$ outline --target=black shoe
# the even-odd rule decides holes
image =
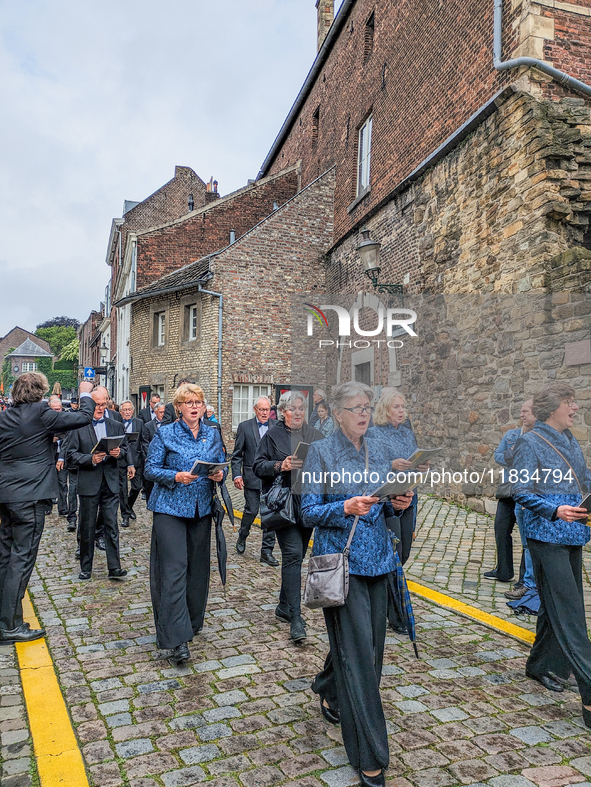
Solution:
[[[120,568],[116,569],[110,569],[108,573],[108,578],[117,580],[127,576],[127,570]]]
[[[499,577],[497,573],[496,569],[492,570],[483,574],[484,578],[490,580],[494,580],[499,582],[508,583],[512,582],[512,577],[504,579]]]
[[[236,550],[239,554],[243,554],[245,551],[246,541],[242,539],[240,539],[240,537],[236,543]]]
[[[80,571],[78,578],[81,580],[90,580],[91,578],[91,572]]]
[[[360,780],[360,784],[364,787],[384,787],[385,781],[384,773],[382,772],[376,776],[369,776],[365,774],[360,769],[359,774]]]
[[[75,554],[75,559],[78,560],[80,559],[80,548],[77,548]]]
[[[408,634],[408,630],[406,626],[402,624],[390,624],[390,628],[395,632],[402,635],[406,635]]]
[[[58,514],[61,518],[62,517],[66,518],[68,513],[67,511],[63,512],[58,512]]]
[[[106,546],[105,539],[101,537],[95,540],[95,547],[100,550],[104,551],[106,550]]]
[[[271,552],[261,552],[260,559],[260,563],[265,563],[272,567],[276,567],[279,565],[279,561],[273,556]]]
[[[129,526],[129,519],[128,517],[124,517],[122,518],[121,527],[126,528],[130,527]]]
[[[275,616],[280,620],[284,622],[291,623],[291,615],[289,611],[285,609],[278,605],[275,610]]]
[[[173,649],[170,659],[176,664],[180,664],[190,659],[190,654],[187,643],[182,643]]]
[[[76,522],[69,522],[67,528],[67,532],[74,533],[72,532],[76,532],[77,527]]]
[[[144,501],[148,500],[147,499],[146,493],[142,491],[141,494],[141,499]]]
[[[328,707],[324,705],[324,701],[321,697],[320,702],[321,710],[322,714],[326,720],[332,724],[336,725],[340,723],[340,717],[339,713],[332,710]]]
[[[135,513],[132,509],[129,514],[129,518],[133,520],[137,520],[135,519],[137,518]]]
[[[290,624],[290,637],[294,642],[298,642],[306,639],[307,635],[303,620],[301,616],[292,617]]]
[[[584,723],[586,727],[591,728],[591,711],[585,708],[584,704],[582,707],[582,715]]]
[[[46,633],[44,629],[30,629],[29,623],[24,623],[19,626],[11,630],[4,629],[0,629],[0,645],[22,642],[30,642],[44,637]]]
[[[536,681],[540,683],[547,689],[556,692],[563,692],[564,688],[558,681],[554,680],[547,675],[537,676],[527,670],[525,673],[528,678]]]

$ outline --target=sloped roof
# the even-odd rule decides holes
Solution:
[[[11,353],[6,356],[7,357],[19,356],[20,357],[46,357],[53,358],[53,354],[45,350],[35,343],[28,337],[22,344]]]
[[[115,303],[114,306],[122,306],[128,303],[155,295],[162,292],[166,292],[208,280],[212,275],[206,276],[209,271],[209,260],[220,252],[216,252],[193,262],[174,272],[163,277],[132,294],[125,297]]]

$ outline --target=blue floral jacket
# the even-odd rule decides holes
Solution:
[[[315,527],[313,556],[335,553],[344,550],[355,516],[344,514],[344,500],[370,492],[385,481],[391,466],[381,441],[367,440],[369,473],[376,472],[380,477],[380,481],[365,483],[364,477],[356,483],[353,479],[354,473],[365,474],[365,451],[363,444],[359,452],[340,430],[329,437],[311,444],[302,472],[302,513],[304,524],[309,527]],[[373,505],[366,516],[360,518],[350,547],[349,570],[352,575],[371,576],[381,576],[395,570],[398,559],[392,544],[392,537],[385,524],[385,516],[391,516],[395,513],[389,502]],[[330,472],[341,474],[341,479],[331,485]],[[343,470],[351,474],[351,480],[342,478]],[[326,485],[323,480],[325,471],[327,480]]]
[[[516,444],[522,434],[522,428],[514,428],[516,429],[509,430],[504,434],[494,454],[495,461],[499,464],[506,467],[511,467],[513,463]]]
[[[214,462],[222,462],[226,461],[221,438],[217,429],[202,423],[196,438],[184,421],[179,420],[159,428],[150,444],[144,470],[145,477],[155,483],[148,502],[148,508],[152,511],[185,518],[202,517],[211,513],[211,509],[214,483],[207,478],[200,478],[188,485],[181,484],[175,481],[176,473],[180,471],[190,471],[196,459]]]
[[[415,435],[411,428],[403,424],[396,427],[389,423],[382,426],[373,426],[368,429],[367,433],[367,437],[371,439],[376,439],[383,442],[385,451],[390,460],[400,459],[408,459],[418,448]],[[418,499],[416,492],[413,497],[412,506],[414,510],[414,517],[416,521]]]
[[[587,468],[583,454],[577,441],[568,429],[561,432],[538,420],[533,429],[522,435],[516,445],[513,469],[519,473],[519,479],[513,488],[513,497],[524,509],[523,527],[526,537],[544,542],[567,545],[585,545],[590,539],[590,529],[583,520],[568,522],[556,518],[557,508],[562,505],[578,505],[582,498],[578,483],[573,477],[570,482],[564,478],[569,472],[569,467],[553,448],[535,434],[541,435],[559,450],[571,465],[585,494],[591,490],[591,474]]]

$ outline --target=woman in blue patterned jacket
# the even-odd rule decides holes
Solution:
[[[578,408],[574,389],[566,383],[553,383],[542,388],[533,398],[532,411],[537,420],[532,430],[522,436],[517,443],[513,470],[517,477],[512,496],[524,508],[523,527],[531,554],[541,605],[537,621],[536,638],[526,666],[526,675],[547,685],[548,679],[557,685],[547,687],[559,690],[573,671],[583,702],[582,714],[586,726],[591,727],[591,643],[588,637],[582,585],[582,547],[590,540],[590,529],[587,523],[587,511],[579,506],[583,496],[591,490],[591,476],[580,447],[570,430]]]
[[[384,518],[394,514],[393,506],[366,494],[372,488],[378,488],[391,470],[390,461],[381,441],[364,439],[371,417],[373,390],[359,381],[337,385],[332,392],[332,412],[339,428],[333,435],[312,445],[302,472],[302,514],[306,526],[315,527],[313,555],[333,554],[344,550],[356,515],[360,516],[350,548],[349,561],[350,580],[348,596],[343,606],[323,609],[331,648],[323,670],[316,676],[312,688],[319,695],[323,715],[332,723],[341,722],[343,741],[351,765],[358,770],[362,784],[368,787],[380,787],[385,784],[383,772],[389,764],[388,738],[379,689],[386,629],[388,573],[402,570]],[[397,511],[410,507],[412,495],[405,495],[393,500]]]
[[[217,429],[202,422],[206,411],[204,392],[194,384],[182,384],[177,390],[172,404],[180,415],[178,420],[157,430],[150,445],[145,467],[145,477],[155,483],[147,507],[154,512],[150,561],[150,584],[158,647],[172,650],[172,661],[181,663],[190,657],[187,643],[202,629],[209,586],[213,483],[224,479],[222,470],[208,477],[192,475],[190,471],[196,459],[214,463],[225,462],[225,455],[221,438]]]

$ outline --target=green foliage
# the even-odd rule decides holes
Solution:
[[[41,329],[59,327],[73,327],[76,331],[80,326],[79,321],[74,318],[70,318],[64,316],[60,317],[56,317],[50,320],[45,321],[37,326],[37,330]],[[37,333],[36,335],[41,335]]]
[[[48,358],[37,359],[38,371],[46,375],[49,385],[49,392],[53,389],[55,382],[60,382],[63,389],[76,389],[78,386],[78,380],[76,371],[55,369],[52,368],[52,359]]]
[[[4,394],[6,396],[8,395],[10,386],[11,386],[15,379],[12,372],[11,358],[5,358],[3,362],[0,378],[3,382]],[[13,352],[15,348],[13,347],[8,350],[8,354],[9,353]]]
[[[59,362],[68,362],[78,364],[79,350],[79,342],[77,338],[73,338],[71,342],[64,346],[61,353]],[[53,366],[58,369],[57,363]],[[59,367],[62,368],[72,368],[71,366],[69,367]]]
[[[54,355],[59,356],[67,345],[71,343],[77,336],[75,327],[70,326],[58,326],[54,327],[38,328],[34,334],[48,342]]]

